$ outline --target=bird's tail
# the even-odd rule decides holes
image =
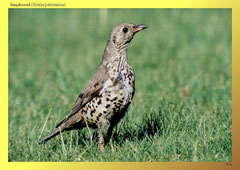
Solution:
[[[39,144],[42,144],[46,142],[57,135],[60,134],[61,129],[59,128],[61,127],[57,128],[51,133],[47,136],[41,140],[40,139]]]

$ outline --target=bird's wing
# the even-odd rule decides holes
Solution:
[[[104,84],[109,77],[109,75],[107,72],[106,68],[101,64],[95,73],[89,81],[87,85],[82,91],[79,95],[72,110],[66,118],[56,125],[56,129],[58,127],[65,122],[72,116],[75,114],[83,107],[95,97],[100,95],[100,93],[103,88]]]

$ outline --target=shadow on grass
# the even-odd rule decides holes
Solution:
[[[113,136],[113,140],[117,143],[121,145],[122,144],[126,141],[140,141],[144,139],[145,138],[147,138],[151,140],[152,138],[153,137],[157,135],[160,136],[164,128],[164,124],[162,112],[160,107],[157,108],[159,109],[153,110],[149,113],[145,113],[141,123],[139,124],[134,123],[127,119],[128,120],[122,120],[122,121],[115,130]]]

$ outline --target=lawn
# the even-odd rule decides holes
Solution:
[[[9,65],[8,100],[8,161],[15,161],[158,161],[162,162],[171,161],[232,161],[232,31],[232,9],[90,9],[9,9],[9,52],[8,61]],[[38,145],[38,140],[48,134],[70,111],[77,97],[99,65],[111,28],[121,22],[132,22],[138,24],[147,24],[149,28],[137,34],[132,41],[128,49],[128,59],[136,74],[136,90],[133,102],[130,106],[126,115],[114,131],[113,141],[114,151],[112,151],[110,145],[106,145],[104,154],[97,148],[97,130],[88,130],[65,132],[43,145]]]

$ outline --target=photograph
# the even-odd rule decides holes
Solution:
[[[8,162],[232,162],[232,8],[99,8],[67,8],[63,9],[45,8],[34,9],[28,8],[8,8],[8,144]]]

